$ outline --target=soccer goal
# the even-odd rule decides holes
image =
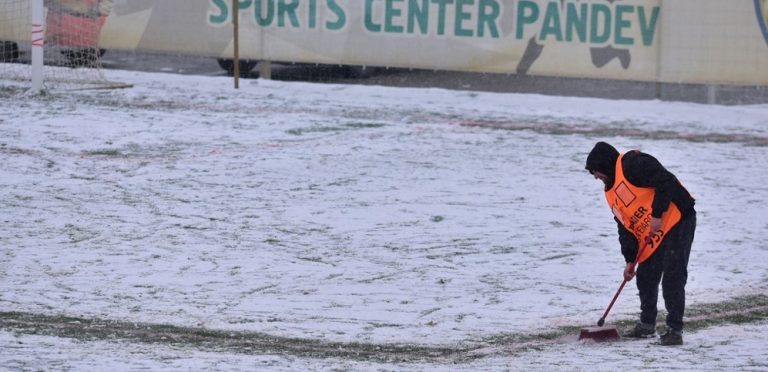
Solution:
[[[1,0],[0,5],[0,89],[11,90],[30,90],[31,92],[111,88],[122,88],[130,85],[107,80],[102,69],[101,60],[104,50],[99,47],[99,41],[101,30],[112,7],[112,0]]]

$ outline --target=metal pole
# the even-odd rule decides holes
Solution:
[[[239,89],[240,64],[239,61],[239,0],[232,0],[232,6],[233,12],[232,17],[233,23],[233,38],[234,46],[233,65],[234,85],[235,89]]]

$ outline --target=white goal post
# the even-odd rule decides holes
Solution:
[[[111,10],[113,0],[1,0],[0,5],[0,90],[20,91],[25,90],[32,92],[111,88],[120,88],[130,86],[125,84],[109,81],[104,75],[101,62],[101,57],[105,51],[98,46],[101,30]]]
[[[31,38],[30,42],[31,48],[31,84],[30,91],[33,93],[39,93],[43,87],[43,77],[45,34],[45,12],[43,4],[43,0],[32,0],[31,9]]]

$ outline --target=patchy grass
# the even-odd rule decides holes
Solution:
[[[365,129],[380,128],[385,126],[385,124],[375,123],[349,123],[339,126],[316,126],[304,128],[299,128],[287,130],[286,133],[293,135],[300,136],[304,134],[313,133],[319,133],[338,132],[357,129]]]
[[[98,149],[96,150],[83,151],[82,154],[83,156],[104,157],[126,157],[120,150],[114,149]]]
[[[351,342],[330,342],[312,339],[282,337],[256,332],[243,332],[216,330],[160,324],[138,323],[111,320],[12,312],[1,312],[0,317],[0,328],[17,333],[71,338],[84,341],[97,340],[119,340],[144,343],[158,343],[193,348],[205,351],[250,354],[285,354],[308,358],[339,358],[387,363],[402,362],[412,363],[429,361],[436,362],[463,362],[494,355],[499,353],[516,354],[546,349],[566,336],[578,334],[580,326],[565,326],[552,331],[533,334],[498,334],[476,341],[453,346],[432,346],[408,344],[382,344]],[[686,322],[688,331],[695,331],[718,325],[757,322],[768,319],[768,297],[763,294],[732,299],[724,302],[691,306]],[[631,327],[635,320],[622,320],[614,323],[620,328]],[[497,351],[477,352],[484,348]]]
[[[768,319],[768,296],[761,294],[735,298],[719,303],[700,304],[688,307],[685,322],[686,332],[694,332],[711,327],[728,324],[739,324],[757,322]],[[574,326],[565,326],[549,332],[528,335],[522,334],[500,334],[491,336],[481,341],[487,344],[497,346],[516,346],[511,349],[517,351],[524,351],[535,350],[545,343],[560,340],[570,335],[578,335],[582,327]],[[635,325],[637,319],[624,319],[611,322],[620,329],[628,329]],[[660,312],[658,317],[657,324],[664,324],[666,313]]]
[[[13,312],[0,313],[0,328],[24,334],[43,335],[71,338],[84,341],[97,340],[120,340],[145,343],[158,343],[195,348],[203,351],[254,354],[287,354],[299,357],[320,358],[342,358],[382,362],[399,362],[429,360],[445,358],[457,352],[454,348],[410,345],[328,342],[317,340],[274,336],[262,333],[212,330],[159,324],[135,323],[117,321]]]

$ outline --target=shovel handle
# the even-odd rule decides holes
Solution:
[[[616,301],[619,295],[623,289],[627,282],[626,278],[621,284],[603,315],[598,322],[598,326],[603,326],[606,318],[611,309]]]
[[[597,324],[602,327],[604,323],[606,318],[617,299],[619,295],[628,281],[627,279],[624,279],[614,296],[612,300],[602,316],[599,320]],[[633,263],[633,267],[637,266],[640,256],[647,246],[644,245],[638,252],[634,262]]]

